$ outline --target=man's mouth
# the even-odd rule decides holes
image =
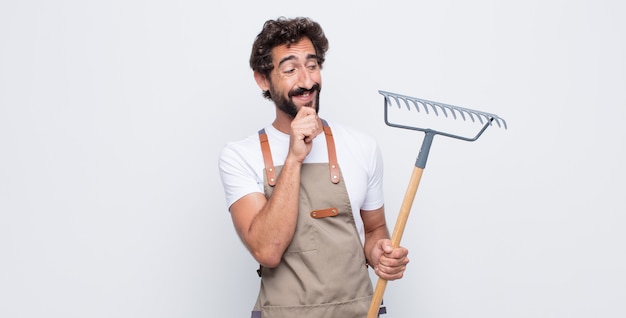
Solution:
[[[313,93],[318,92],[320,88],[320,84],[314,84],[310,89],[298,88],[290,92],[289,95],[291,97],[307,97]]]
[[[297,94],[293,94],[292,97],[293,98],[302,102],[306,103],[305,107],[306,105],[310,106],[311,102],[312,102],[311,98],[313,98],[314,92],[313,90],[304,90],[306,91],[297,92]]]
[[[292,94],[291,93],[291,97],[305,97],[305,98],[312,94],[314,92],[311,90],[301,90],[297,91]]]

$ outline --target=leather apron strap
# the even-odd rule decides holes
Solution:
[[[272,158],[268,138],[264,128],[258,131],[260,143],[264,161],[265,172],[269,186],[274,186],[276,183],[276,176],[275,169]]]

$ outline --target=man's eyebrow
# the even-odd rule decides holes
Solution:
[[[308,54],[307,56],[307,60],[313,59],[318,60],[318,56],[315,54]]]
[[[296,59],[296,56],[294,55],[289,55],[291,56],[287,56],[280,60],[279,64],[277,65],[279,66],[283,64],[284,62],[288,62],[287,61]]]
[[[277,65],[279,66],[283,64],[285,62],[296,59],[296,56],[294,55],[289,55],[291,56],[287,56],[280,60],[279,64]],[[308,54],[306,58],[308,60],[313,59],[318,60],[318,56],[315,54]]]

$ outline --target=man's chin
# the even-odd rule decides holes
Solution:
[[[314,103],[308,103],[302,106],[303,107],[313,108],[316,112],[317,114],[319,110],[317,107],[316,107]]]
[[[308,102],[304,104],[299,105],[295,105],[297,110],[299,110],[304,107],[313,108],[315,108],[315,104],[312,100],[311,102]]]

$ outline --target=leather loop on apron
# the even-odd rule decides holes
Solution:
[[[311,211],[310,216],[317,219],[327,217],[332,217],[337,216],[338,212],[338,208],[326,208],[328,209],[315,210]]]

